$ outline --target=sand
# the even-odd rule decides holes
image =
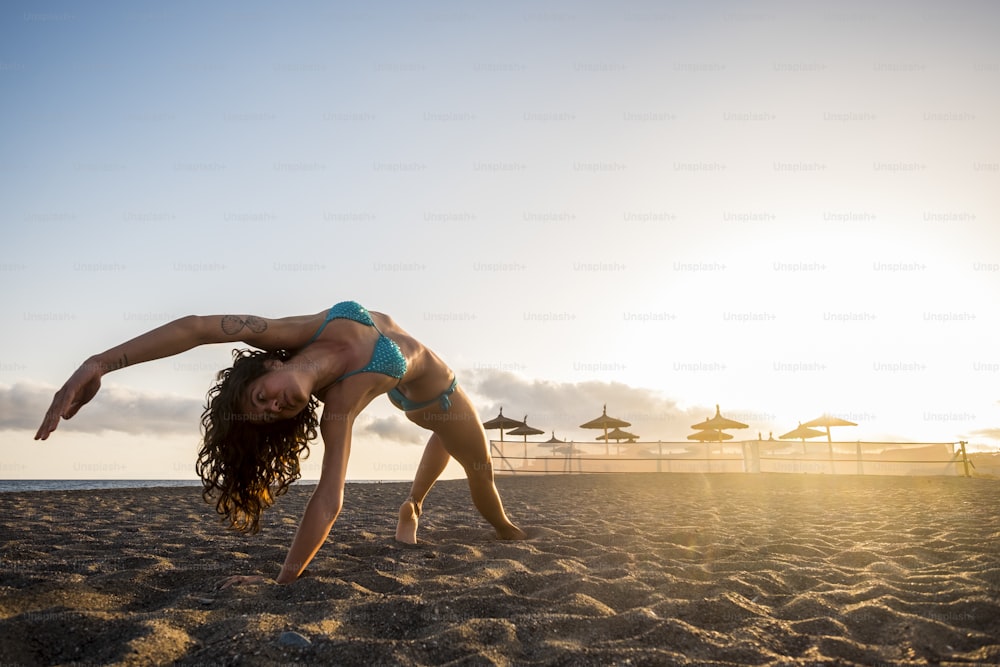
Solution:
[[[311,487],[296,487],[267,513],[261,534],[247,537],[224,530],[194,488],[16,493],[1,495],[0,665],[116,664],[259,665],[281,664],[538,665],[957,665],[1000,664],[1000,481],[957,478],[633,474],[498,479],[508,512],[531,536],[527,542],[499,542],[471,507],[464,480],[440,482],[426,502],[420,545],[410,548],[392,542],[395,512],[408,484],[350,485],[342,517],[305,577],[289,587],[269,584],[215,591],[214,584],[229,573],[276,575]]]

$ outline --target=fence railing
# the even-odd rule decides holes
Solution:
[[[965,448],[965,442],[923,443],[792,441],[755,440],[717,443],[668,442],[633,442],[620,444],[597,442],[540,443],[493,440],[491,444],[495,473],[508,475],[647,472],[730,473],[785,473],[875,475],[935,475],[970,476],[970,463]]]

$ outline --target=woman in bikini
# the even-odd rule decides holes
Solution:
[[[310,499],[276,582],[285,584],[295,581],[325,541],[342,507],[353,425],[358,415],[377,396],[384,393],[414,423],[431,432],[408,497],[401,505],[395,539],[413,545],[424,499],[452,456],[465,468],[474,505],[502,539],[523,539],[526,535],[507,518],[494,482],[492,464],[484,431],[474,406],[442,359],[399,327],[391,318],[348,300],[314,315],[270,319],[241,315],[187,316],[157,328],[88,359],[57,392],[34,439],[46,440],[62,419],[69,419],[96,395],[103,374],[132,365],[178,354],[204,344],[242,342],[258,350],[235,350],[233,367],[221,371],[209,393],[202,418],[203,440],[196,467],[206,501],[216,498],[216,508],[235,529],[257,532],[261,513],[300,476],[299,457],[319,431],[325,445],[320,479]],[[259,582],[262,577],[233,576],[222,585]],[[317,420],[316,409],[323,402],[323,416]]]

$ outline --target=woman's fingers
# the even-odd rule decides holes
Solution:
[[[100,376],[94,368],[88,368],[85,373],[82,366],[63,386],[55,395],[42,423],[35,436],[36,440],[45,440],[57,427],[60,419],[70,419],[88,402],[96,395],[100,388]]]
[[[39,439],[44,440],[57,428],[60,418],[68,418],[74,414],[79,409],[79,405],[74,411],[66,407],[64,398],[65,392],[65,388],[56,394],[34,439]]]
[[[45,440],[51,432],[55,430],[63,410],[62,391],[60,391],[55,396],[35,436],[35,440]]]

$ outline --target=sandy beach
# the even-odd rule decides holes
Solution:
[[[472,507],[464,480],[440,482],[426,501],[419,546],[405,547],[392,541],[396,509],[409,484],[351,484],[342,516],[305,577],[289,587],[267,584],[217,591],[213,584],[230,573],[276,575],[311,487],[297,486],[265,515],[261,534],[248,537],[225,530],[195,488],[7,493],[0,523],[0,665],[270,665],[274,664],[525,665],[959,665],[1000,664],[1000,482],[987,479],[718,474],[635,474],[498,478],[508,512],[531,536],[526,542],[499,542]]]

